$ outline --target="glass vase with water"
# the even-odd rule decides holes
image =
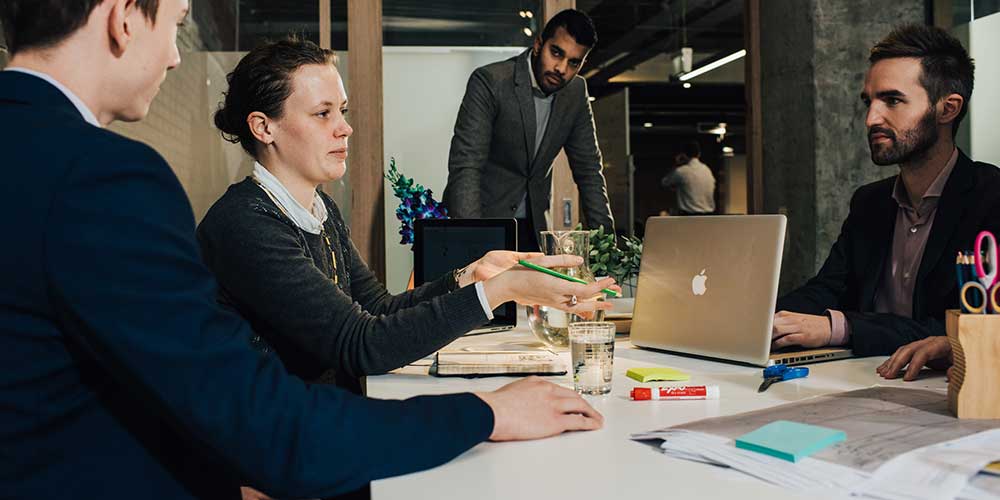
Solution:
[[[604,311],[589,312],[584,315],[573,314],[545,306],[532,305],[527,307],[527,316],[530,328],[536,337],[548,346],[563,348],[569,346],[569,324],[582,321],[604,321]],[[552,268],[556,271],[589,282],[596,280],[588,265],[590,248],[588,231],[542,231],[541,250],[548,255],[575,255],[583,258],[583,263],[579,266],[563,268]],[[599,294],[593,297],[578,297],[578,301],[591,300],[604,300],[604,294]]]

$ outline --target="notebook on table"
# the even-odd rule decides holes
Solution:
[[[430,374],[438,377],[455,376],[467,377],[525,375],[563,375],[567,373],[566,365],[555,352],[547,350],[506,351],[471,351],[446,349],[438,352],[430,369]]]

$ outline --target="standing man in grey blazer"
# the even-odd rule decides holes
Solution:
[[[552,164],[559,151],[564,148],[579,191],[586,227],[603,227],[613,233],[614,227],[585,79],[578,75],[589,52],[596,42],[596,31],[590,18],[578,10],[568,9],[558,13],[549,21],[531,49],[513,58],[478,68],[471,75],[457,118],[449,156],[449,178],[443,197],[452,218],[514,217],[518,219],[520,250],[538,249],[538,232],[545,229],[545,212],[550,205]]]

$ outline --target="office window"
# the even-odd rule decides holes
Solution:
[[[6,67],[9,57],[7,49],[5,36],[3,30],[2,25],[0,25],[0,69]]]
[[[111,129],[151,145],[167,160],[188,194],[195,216],[198,221],[230,184],[241,180],[252,172],[253,161],[240,146],[223,140],[212,119],[227,87],[226,77],[246,52],[263,41],[280,39],[292,33],[319,44],[320,2],[273,2],[261,0],[222,0],[213,2],[193,1],[191,18],[177,38],[182,60],[181,66],[169,72],[146,118],[138,123],[112,123]],[[331,17],[339,20],[341,48],[346,47],[346,0],[331,1]],[[350,193],[345,180],[327,187],[341,206],[348,202]],[[346,55],[340,54],[342,77],[346,80]]]
[[[1000,0],[928,0],[932,15],[934,24],[945,29],[953,28],[968,24],[977,20],[1000,12]]]
[[[541,9],[538,0],[383,0],[383,29],[385,46],[428,46],[525,47],[531,44],[532,38],[542,28]]]

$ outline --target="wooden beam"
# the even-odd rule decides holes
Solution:
[[[750,214],[764,213],[762,122],[761,66],[760,17],[760,0],[745,0],[745,32],[747,54],[745,62],[745,82],[747,111],[746,116],[747,160],[747,207]]]
[[[348,42],[349,96],[352,112],[351,122],[355,132],[350,140],[351,154],[348,166],[352,195],[351,225],[352,229],[352,239],[367,263],[381,282],[385,283],[385,250],[383,174],[383,133],[382,0],[349,0],[348,4]]]
[[[320,47],[326,49],[331,49],[331,0],[319,0],[319,39]]]
[[[570,170],[568,160],[564,151],[560,151],[552,166],[552,184],[549,214],[550,218],[550,229],[558,230],[573,229],[579,222],[579,194]],[[557,13],[566,9],[575,8],[576,0],[543,0],[542,7],[542,13],[543,25],[539,27],[539,35],[544,24]],[[568,216],[569,225],[564,223]]]

